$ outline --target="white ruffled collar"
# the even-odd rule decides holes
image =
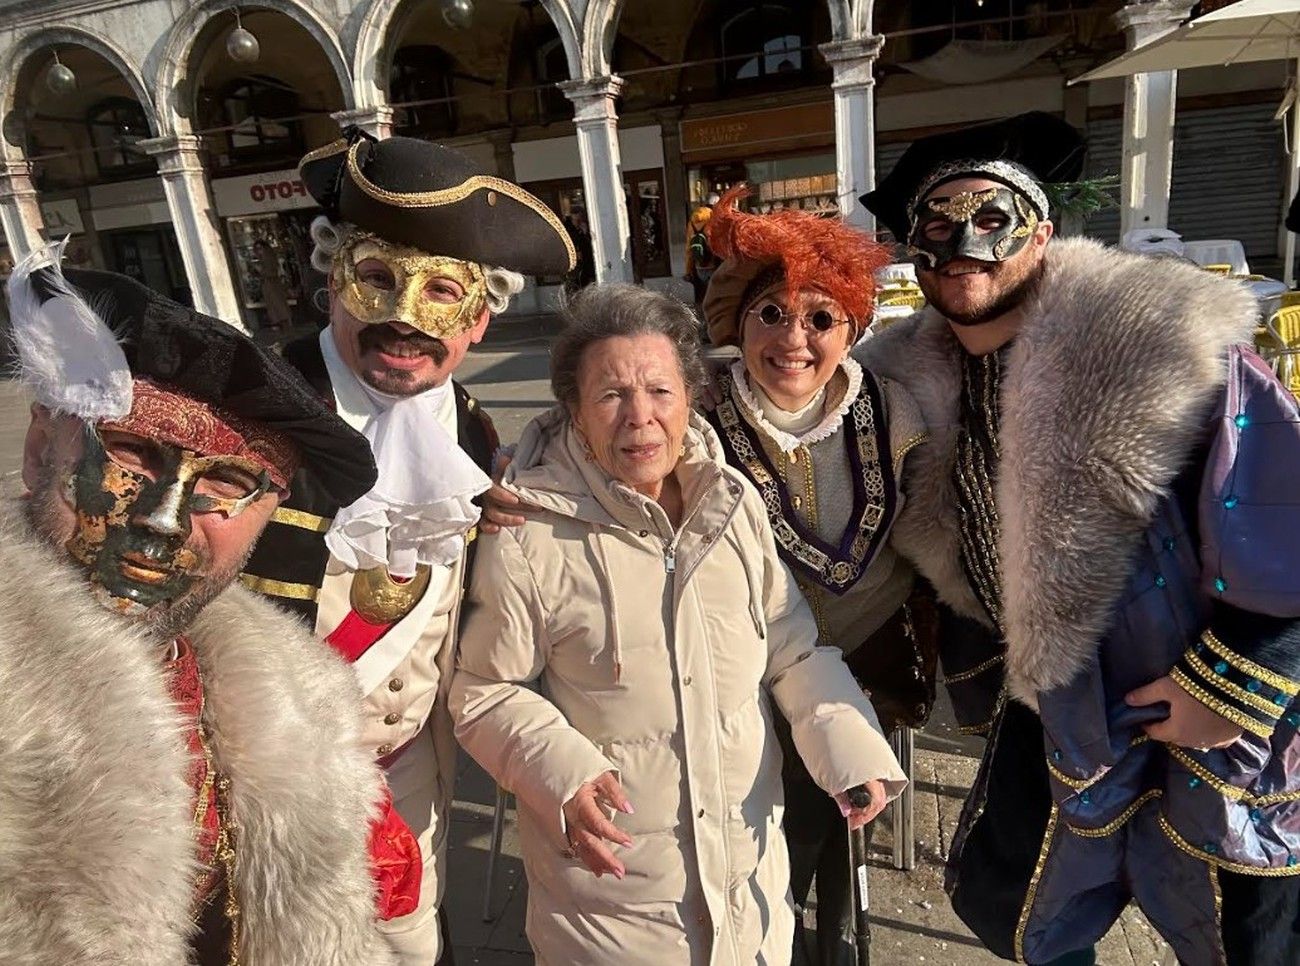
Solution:
[[[861,389],[863,374],[861,366],[853,358],[846,356],[839,366],[847,381],[843,395],[834,408],[824,412],[821,418],[812,428],[801,434],[793,434],[777,427],[765,415],[763,406],[755,392],[750,386],[742,358],[731,365],[733,397],[743,411],[746,417],[762,434],[771,439],[782,453],[789,453],[801,446],[810,446],[831,437],[840,429],[843,419],[857,399]]]

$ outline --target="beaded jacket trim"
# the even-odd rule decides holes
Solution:
[[[779,473],[772,464],[756,432],[737,408],[730,374],[719,377],[723,401],[713,413],[728,462],[742,470],[760,492],[769,516],[780,557],[797,574],[839,596],[853,586],[876,555],[887,531],[882,525],[893,519],[897,508],[897,487],[887,455],[883,464],[880,454],[891,452],[883,404],[873,383],[867,379],[842,421],[845,446],[850,460],[854,497],[850,520],[838,547],[825,542],[801,524]]]

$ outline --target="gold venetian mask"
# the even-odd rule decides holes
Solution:
[[[333,262],[332,283],[348,312],[364,324],[378,324],[399,320],[434,338],[451,339],[472,328],[487,302],[486,278],[477,264],[444,256],[432,255],[415,248],[391,243],[367,233],[353,232],[345,241]],[[464,291],[458,300],[439,300],[428,294],[435,280],[450,280]],[[359,273],[359,265],[372,260],[381,263],[387,271]],[[378,275],[384,275],[384,284],[375,281]]]

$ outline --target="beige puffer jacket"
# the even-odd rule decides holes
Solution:
[[[772,733],[769,695],[792,723],[795,742],[817,784],[832,793],[881,777],[894,797],[906,783],[865,699],[842,662],[838,649],[817,647],[813,618],[777,553],[760,497],[747,481],[723,464],[718,441],[704,421],[694,417],[679,470],[686,511],[676,533],[659,505],[608,478],[583,457],[565,415],[556,408],[527,428],[505,483],[539,511],[521,527],[481,539],[450,703],[457,736],[466,750],[518,799],[521,840],[530,889],[527,931],[540,965],[788,964],[794,924],[788,894],[788,860],[781,832],[781,754]],[[636,814],[613,816],[635,843],[619,852],[627,877],[596,877],[568,853],[561,808],[581,784],[609,770],[618,773]]]

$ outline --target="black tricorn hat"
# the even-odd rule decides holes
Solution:
[[[1023,167],[1040,183],[1076,181],[1082,172],[1086,144],[1080,132],[1061,118],[1044,112],[1030,112],[1001,120],[918,139],[909,146],[889,173],[874,190],[859,197],[862,204],[878,218],[898,241],[904,240],[909,232],[911,203],[924,182],[942,165],[968,160],[974,162],[1007,161]]]
[[[349,427],[287,362],[226,323],[165,298],[129,277],[104,271],[64,269],[63,276],[81,294],[118,338],[133,378],[145,378],[281,434],[294,442],[303,458],[303,470],[342,506],[353,502],[373,487],[378,474],[367,438]],[[38,270],[32,281],[40,289],[44,282]]]
[[[377,140],[356,128],[349,128],[342,139],[306,155],[298,165],[305,187],[331,217],[347,222],[389,241],[417,248],[427,252],[534,275],[562,275],[576,266],[576,253],[569,235],[555,213],[522,187],[481,171],[469,157],[442,145],[403,136]]]

